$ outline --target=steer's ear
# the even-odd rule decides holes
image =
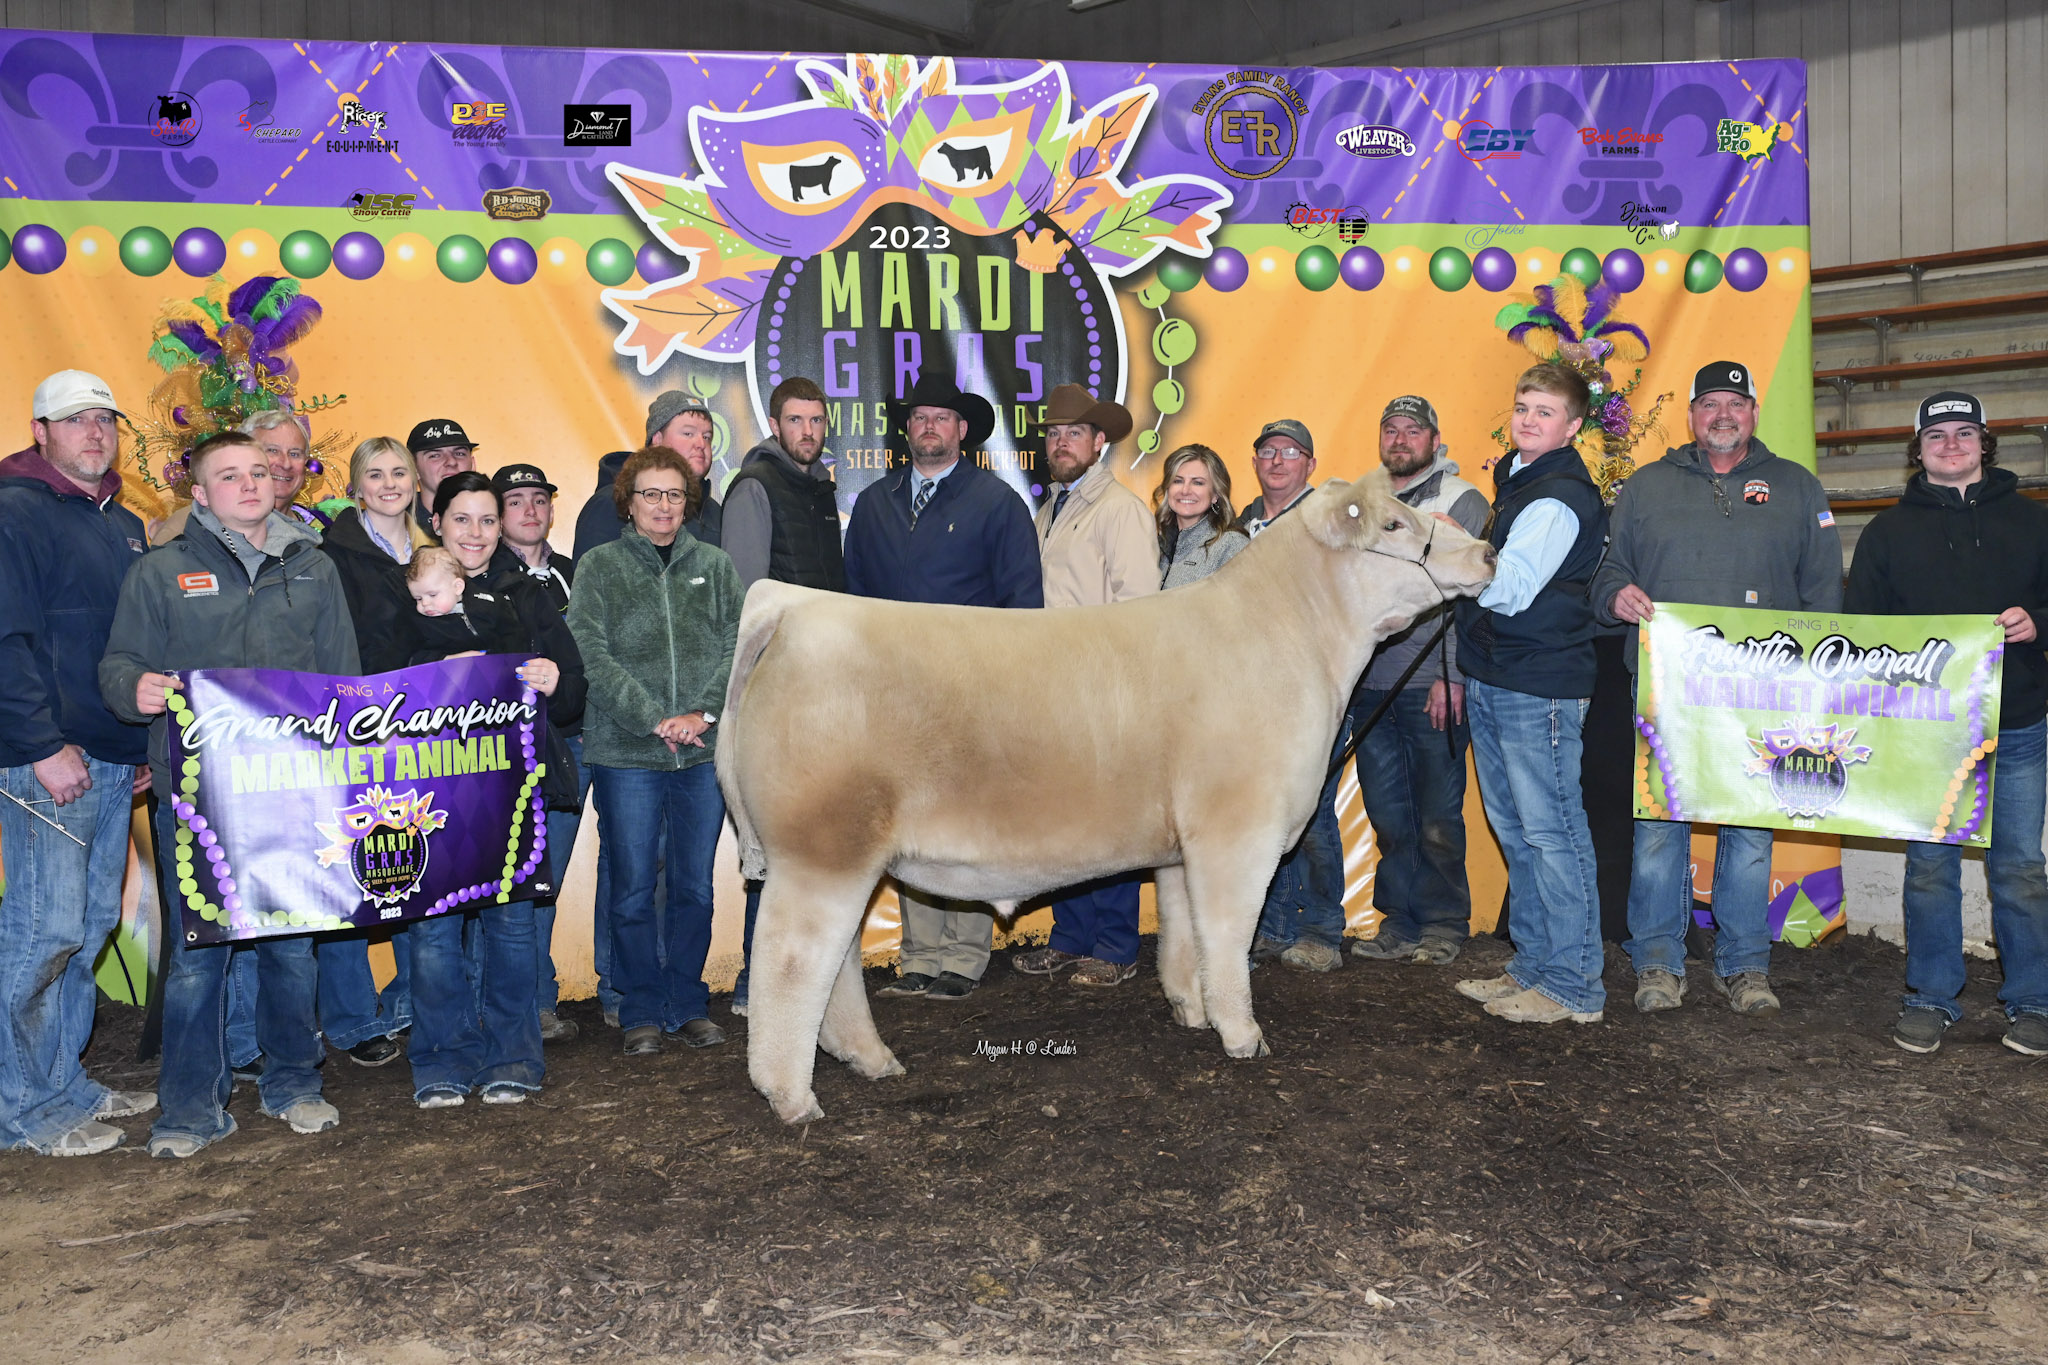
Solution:
[[[1383,500],[1374,497],[1365,481],[1354,484],[1332,481],[1322,485],[1303,503],[1299,512],[1313,537],[1321,543],[1335,549],[1366,549],[1377,539],[1380,518],[1375,513],[1375,504]]]

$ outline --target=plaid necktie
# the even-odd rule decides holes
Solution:
[[[911,519],[913,526],[928,504],[936,489],[936,479],[921,479],[913,497],[911,508]]]

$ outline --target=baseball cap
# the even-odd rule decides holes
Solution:
[[[501,496],[516,489],[535,487],[542,488],[552,496],[558,491],[556,485],[548,481],[544,471],[534,465],[526,463],[514,463],[502,467],[490,477],[494,491]]]
[[[1389,402],[1381,417],[1381,424],[1396,416],[1406,416],[1417,423],[1434,431],[1440,430],[1436,411],[1428,401],[1418,396],[1400,396]]]
[[[451,419],[432,419],[415,425],[406,442],[409,452],[416,455],[424,450],[457,445],[475,449],[478,444],[469,438],[460,424]]]
[[[1916,433],[1936,424],[1952,421],[1967,421],[1984,428],[1987,424],[1983,407],[1979,400],[1972,395],[1958,391],[1944,391],[1925,399],[1919,406],[1915,429]]]
[[[37,386],[33,394],[32,417],[36,420],[59,420],[95,408],[105,408],[123,416],[106,382],[97,376],[80,370],[63,370],[50,375]]]
[[[678,416],[686,412],[695,412],[710,415],[702,400],[682,390],[668,390],[658,395],[649,406],[645,434],[646,441],[651,443],[656,435]]]
[[[1270,437],[1276,435],[1289,437],[1310,456],[1314,455],[1313,438],[1308,428],[1300,421],[1288,417],[1269,422],[1261,430],[1251,445],[1255,452]]]
[[[1702,367],[1693,378],[1690,401],[1695,401],[1706,394],[1714,392],[1732,392],[1754,399],[1756,395],[1751,375],[1746,366],[1732,361],[1717,361]]]

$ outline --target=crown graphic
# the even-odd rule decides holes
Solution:
[[[1043,229],[1034,237],[1021,229],[1012,236],[1018,247],[1017,261],[1020,266],[1035,273],[1050,274],[1057,270],[1062,256],[1073,243],[1056,239],[1052,229]]]

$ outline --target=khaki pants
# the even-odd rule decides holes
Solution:
[[[993,940],[994,914],[988,906],[978,903],[929,898],[898,882],[902,913],[901,974],[920,973],[934,977],[948,971],[978,982],[987,968]]]

